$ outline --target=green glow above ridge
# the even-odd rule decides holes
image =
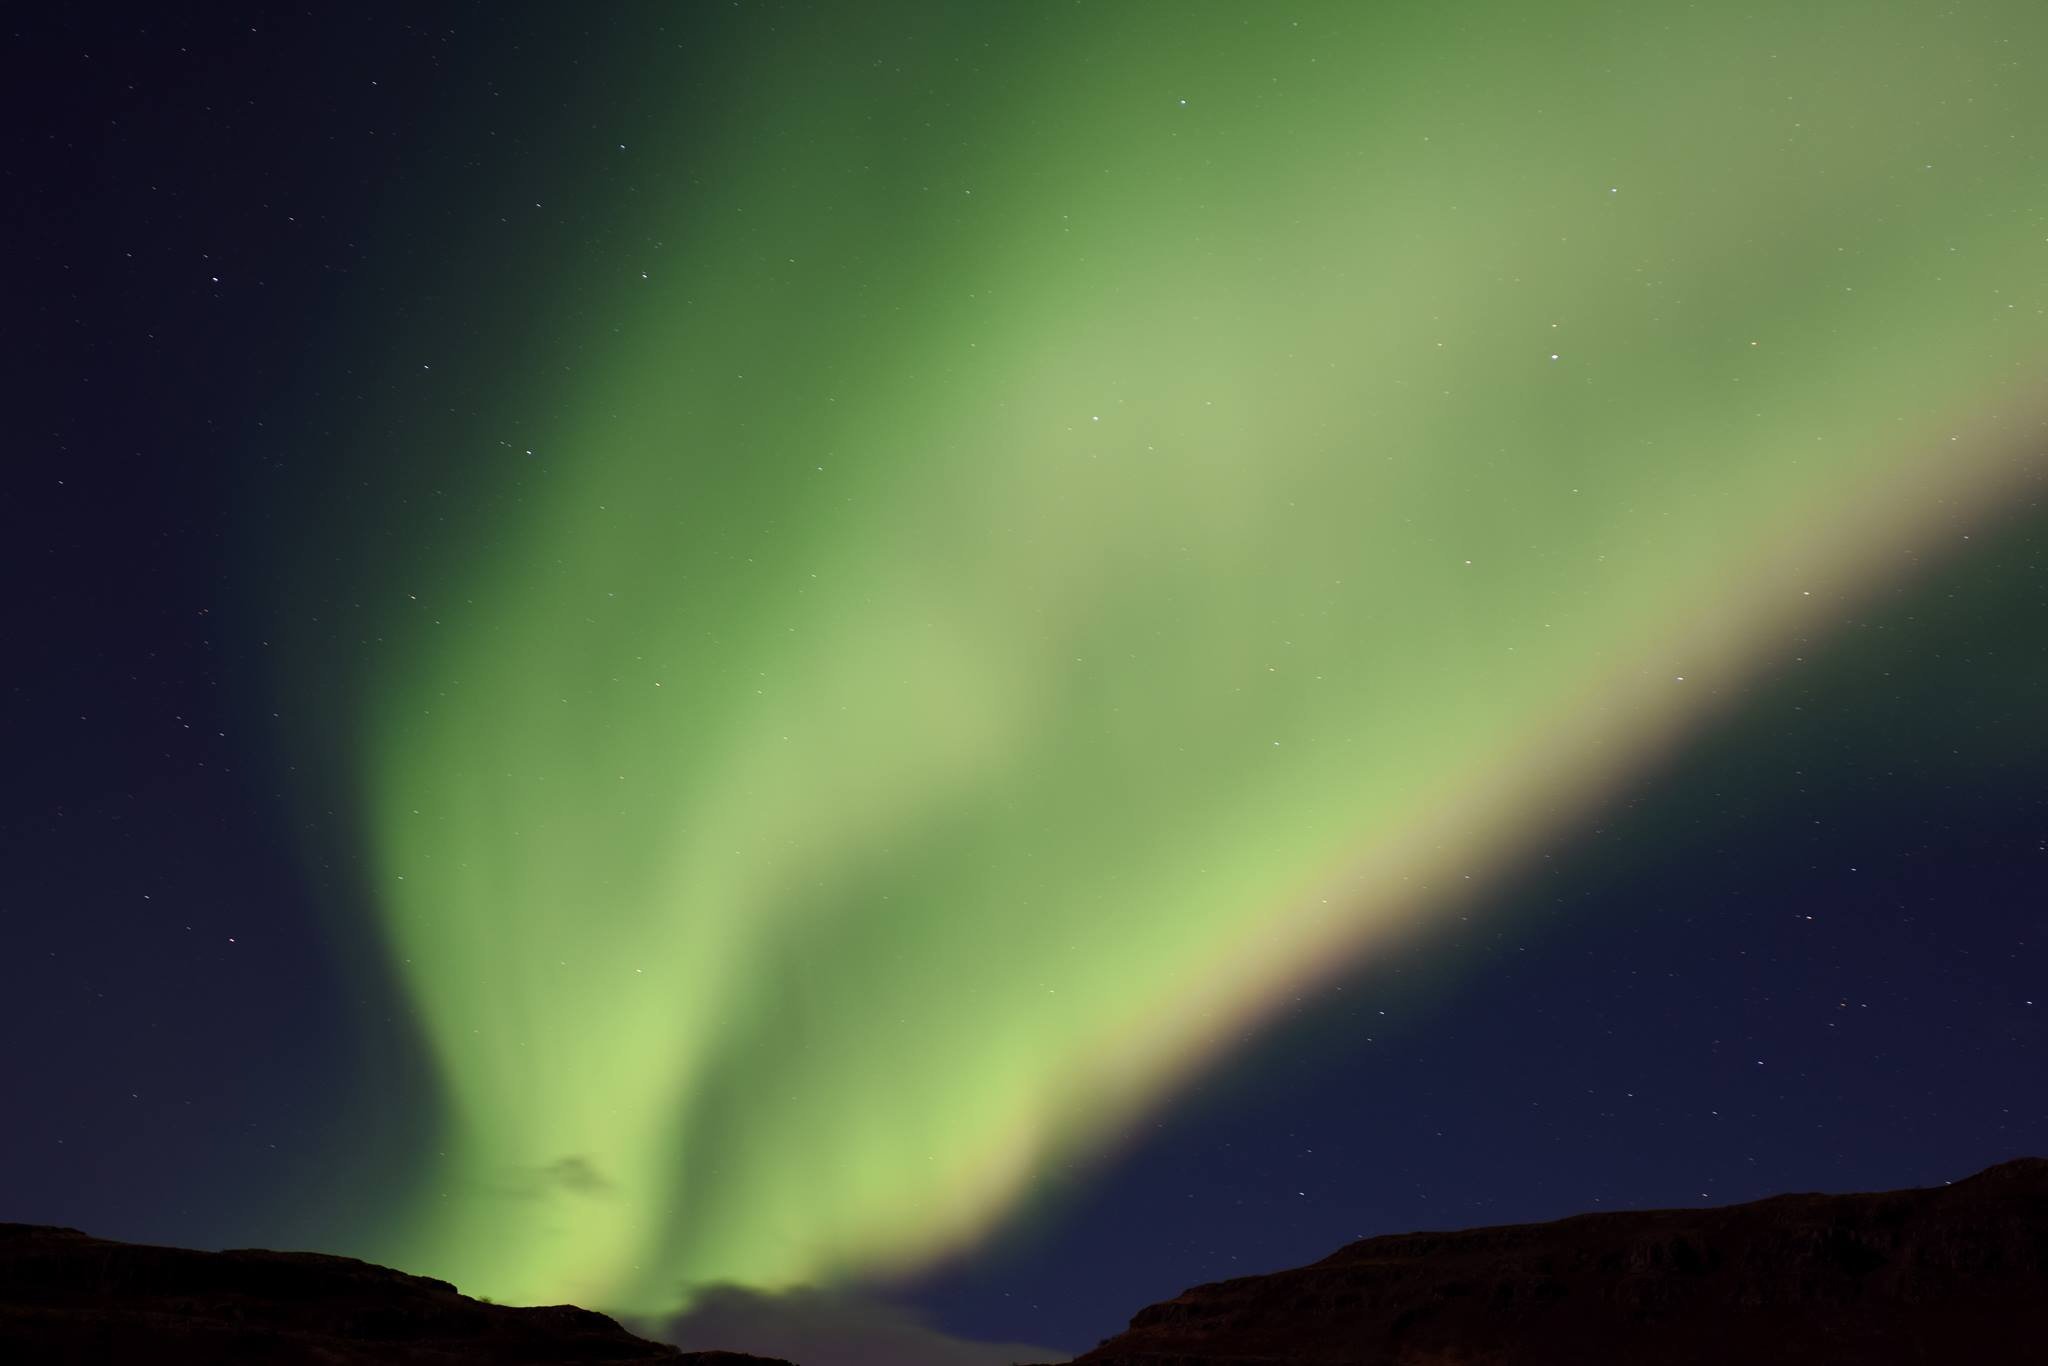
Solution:
[[[569,263],[500,378],[536,460],[476,480],[524,481],[458,542],[391,566],[383,604],[408,643],[376,676],[361,781],[389,942],[438,1060],[451,1114],[424,1208],[397,1212],[386,1256],[493,1298],[659,1312],[710,1280],[773,1288],[909,1267],[971,1242],[1017,1204],[1044,1163],[1098,1148],[1203,1057],[1242,1038],[1267,1006],[1493,876],[1705,708],[1727,707],[1793,631],[1825,631],[1858,585],[1981,516],[2037,427],[2018,401],[2043,354],[2048,184],[2037,172],[2048,94],[2029,69],[2048,22],[2035,6],[1379,7],[1022,6],[918,44],[918,12],[811,18],[728,53],[738,94],[695,161],[618,193],[617,230]],[[659,93],[660,58],[621,52],[618,81]]]

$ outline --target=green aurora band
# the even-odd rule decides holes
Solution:
[[[2012,4],[979,5],[963,4],[733,19],[673,165],[588,130],[593,182],[608,230],[531,280],[525,329],[436,362],[385,414],[382,443],[461,441],[476,449],[469,526],[395,557],[365,590],[394,644],[373,672],[356,760],[387,943],[432,1051],[448,1118],[418,1198],[392,1213],[377,1254],[499,1299],[661,1313],[708,1281],[771,1288],[903,1272],[970,1245],[1015,1208],[1047,1166],[1090,1155],[1270,1009],[1494,878],[1831,620],[1859,588],[1959,542],[2029,472],[2048,299],[2048,8]],[[675,54],[622,38],[607,80],[650,109],[676,91]],[[504,403],[454,418],[430,386],[466,364]],[[505,209],[470,205],[480,235]]]

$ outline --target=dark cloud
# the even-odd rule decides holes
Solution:
[[[599,1194],[612,1190],[612,1183],[598,1172],[587,1159],[576,1156],[567,1156],[541,1169],[540,1174],[544,1181],[558,1188],[579,1194]]]
[[[926,1324],[908,1310],[841,1291],[805,1288],[774,1295],[737,1286],[714,1286],[699,1291],[691,1310],[661,1325],[638,1324],[637,1331],[691,1350],[721,1349],[787,1359],[803,1366],[1009,1366],[1013,1363],[1064,1363],[1072,1354],[1061,1350],[1016,1343],[988,1343],[953,1338]]]
[[[485,1183],[482,1188],[495,1195],[520,1200],[537,1200],[559,1193],[583,1197],[608,1196],[615,1190],[614,1183],[584,1157],[570,1154],[543,1166],[506,1169],[497,1179]]]

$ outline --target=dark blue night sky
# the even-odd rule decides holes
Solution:
[[[169,18],[148,7],[9,20],[7,373],[14,418],[0,506],[8,627],[0,887],[0,1096],[0,1219],[70,1225],[104,1237],[197,1246],[266,1245],[348,1250],[377,1185],[431,1138],[433,1070],[364,907],[374,892],[348,790],[309,805],[269,654],[276,546],[338,460],[362,411],[352,376],[327,369],[335,320],[400,305],[358,292],[363,257],[429,254],[442,224],[395,231],[390,206],[509,175],[509,150],[442,166],[414,134],[484,82],[528,95],[507,118],[507,147],[583,112],[566,76],[606,49],[573,18],[463,6],[430,25],[414,5],[319,16],[228,3]],[[1148,1303],[1200,1282],[1307,1262],[1363,1235],[1556,1218],[1584,1210],[1732,1203],[1778,1192],[1934,1185],[2048,1145],[2048,521],[2036,477],[1999,524],[1901,571],[1581,821],[1397,951],[1295,1002],[1106,1154],[1040,1174],[1019,1218],[972,1251],[919,1276],[858,1287],[961,1338],[1086,1349]],[[342,722],[314,748],[349,745]]]

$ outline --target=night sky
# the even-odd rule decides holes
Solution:
[[[1362,1235],[1952,1180],[2048,1141],[2048,84],[2048,14],[2033,4],[692,4],[101,8],[7,20],[6,605],[0,1216],[130,1240],[349,1252],[511,1302],[579,1301],[681,1342],[835,1361],[995,1362],[1081,1351],[1186,1285],[1313,1260]]]

